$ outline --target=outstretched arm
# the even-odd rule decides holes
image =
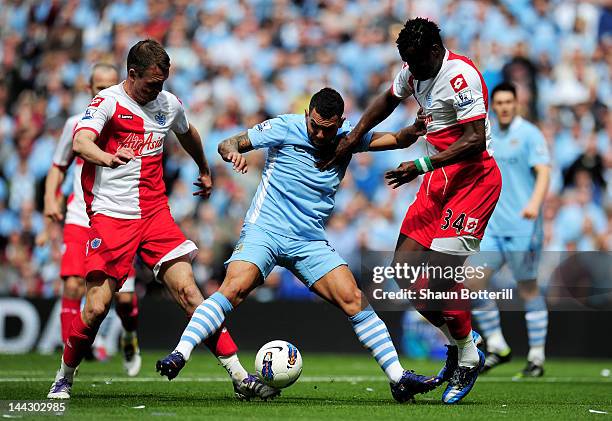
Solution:
[[[419,136],[412,134],[413,130],[412,126],[402,129],[397,132],[374,132],[367,151],[383,151],[401,149],[407,148],[416,142]]]
[[[411,181],[424,172],[463,161],[479,154],[486,150],[485,119],[480,119],[463,124],[464,132],[462,136],[445,150],[430,157],[422,158],[418,160],[402,163],[397,169],[389,171],[385,174],[388,184],[395,188]]]
[[[193,184],[202,189],[193,193],[194,196],[197,195],[207,198],[209,197],[212,189],[212,182],[210,170],[204,153],[201,138],[195,127],[190,123],[188,130],[184,134],[175,133],[176,136],[184,150],[190,155],[198,167],[199,171],[198,181]]]
[[[318,163],[319,169],[323,171],[332,167],[344,159],[349,155],[359,142],[370,130],[388,117],[392,113],[402,100],[393,94],[392,90],[389,89],[378,95],[373,102],[369,105],[353,130],[339,142],[335,155],[324,161]]]
[[[406,127],[395,133],[383,132],[374,132],[368,148],[369,151],[382,151],[407,148],[416,142],[420,136],[424,136],[426,134],[425,115],[421,107],[417,113],[417,117],[413,125]]]
[[[240,173],[246,173],[248,169],[246,158],[242,154],[254,149],[246,131],[244,131],[235,135],[220,142],[218,148],[218,152],[225,162],[232,162],[234,170]]]
[[[402,100],[394,95],[390,88],[376,97],[375,99],[367,108],[354,129],[349,135],[349,140],[354,143],[356,143],[370,130],[384,120],[395,110]]]

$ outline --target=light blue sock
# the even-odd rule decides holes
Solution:
[[[185,359],[188,360],[194,348],[206,339],[214,334],[224,322],[226,316],[233,310],[233,306],[225,296],[218,292],[216,292],[198,306],[184,331],[175,350],[181,352]]]
[[[530,350],[528,356],[528,361],[532,362],[538,365],[542,365],[544,361],[544,348],[547,336],[548,316],[548,312],[545,299],[541,294],[525,303],[525,316],[528,334],[528,339]]]
[[[474,308],[472,314],[478,325],[480,334],[483,336],[487,344],[487,349],[491,352],[503,353],[509,349],[501,330],[500,319],[500,314],[495,300],[486,299],[476,300],[473,304]]]
[[[397,383],[401,378],[404,371],[399,361],[398,355],[385,324],[376,314],[369,305],[368,307],[355,315],[349,318],[353,326],[355,332],[362,345],[369,350],[376,361],[392,383]]]

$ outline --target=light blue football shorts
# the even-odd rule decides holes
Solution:
[[[517,282],[536,279],[542,248],[542,238],[538,236],[485,236],[480,244],[480,253],[469,258],[468,264],[472,266],[484,266],[496,272],[502,268],[504,264],[507,264]]]
[[[342,259],[335,249],[325,240],[299,240],[282,236],[268,231],[257,225],[248,223],[244,225],[232,255],[225,263],[226,267],[231,261],[245,261],[255,264],[259,269],[265,279],[276,265],[284,267],[289,270],[309,288],[330,271],[341,265],[347,265],[346,261]]]

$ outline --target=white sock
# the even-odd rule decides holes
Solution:
[[[493,352],[497,353],[501,355],[507,354],[510,348],[505,339],[500,328],[490,331],[488,336],[486,337],[487,349],[488,352]]]
[[[479,355],[475,344],[472,336],[472,332],[470,331],[469,335],[462,339],[457,339],[456,342],[458,349],[458,360],[460,366],[469,367],[474,367],[478,366],[479,362]]]
[[[455,340],[450,333],[450,332],[446,323],[441,326],[438,327],[446,337],[449,344],[450,345],[456,345],[456,341]]]
[[[188,344],[185,343],[181,341],[176,347],[174,351],[176,352],[177,351],[181,353],[186,361],[188,361],[192,352],[194,348]]]
[[[67,366],[64,362],[63,358],[62,356],[60,369],[58,372],[56,376],[56,380],[63,377],[67,378],[69,382],[73,382],[74,375],[76,368],[74,368]]]
[[[392,364],[384,370],[388,378],[391,382],[396,383],[402,378],[404,371],[404,370],[400,363],[396,363]]]
[[[543,345],[541,346],[532,346],[529,351],[527,359],[528,361],[540,366],[544,365],[545,358],[544,347]]]
[[[234,354],[230,356],[219,356],[218,359],[220,363],[226,370],[232,379],[233,383],[239,383],[248,376],[248,372],[246,370],[241,364],[237,355],[238,354]]]
[[[136,333],[135,331],[129,331],[123,330],[122,334],[122,338],[126,341],[128,342],[132,340],[135,337]]]

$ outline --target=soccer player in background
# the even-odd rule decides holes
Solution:
[[[75,129],[73,139],[73,151],[83,160],[82,183],[84,198],[90,222],[85,260],[87,293],[85,305],[79,317],[74,317],[59,370],[47,398],[64,399],[70,398],[74,373],[108,311],[114,294],[125,282],[137,252],[159,281],[165,284],[172,296],[190,317],[204,300],[194,280],[190,261],[197,251],[195,244],[186,238],[171,216],[163,182],[162,152],[165,138],[170,131],[174,132],[183,148],[195,161],[199,169],[196,195],[208,198],[212,188],[211,176],[198,132],[187,120],[183,106],[176,96],[161,89],[169,74],[170,59],[163,47],[153,39],[137,42],[130,50],[127,59],[127,80],[101,91],[91,102]],[[207,345],[230,374],[236,395],[241,398],[259,397],[266,398],[277,392],[246,372],[238,360],[236,346],[226,329],[222,328],[207,341]]]
[[[359,340],[370,352],[389,379],[393,398],[402,403],[413,398],[415,394],[430,391],[438,385],[438,378],[418,375],[403,369],[385,324],[367,303],[346,263],[327,241],[324,226],[334,207],[336,193],[347,168],[349,158],[324,172],[315,168],[319,156],[334,152],[338,138],[345,135],[351,128],[343,117],[345,103],[339,93],[330,88],[325,88],[313,95],[305,115],[289,114],[265,121],[220,143],[218,149],[223,159],[231,163],[237,172],[247,172],[247,165],[243,153],[256,149],[267,149],[268,153],[260,184],[245,219],[240,238],[227,264],[227,274],[219,290],[199,306],[174,351],[157,363],[157,370],[176,376],[176,367],[182,368],[194,348],[218,329],[227,317],[257,286],[261,285],[276,265],[286,267],[313,292],[342,310],[349,319]],[[421,122],[395,133],[366,133],[354,151],[395,149],[408,146],[419,138]]]
[[[85,252],[88,239],[89,219],[86,210],[81,182],[82,159],[76,157],[73,184],[73,193],[68,197],[63,234],[63,250],[60,271],[64,284],[62,295],[60,316],[62,339],[65,347],[74,317],[80,314],[81,299],[85,293]],[[53,165],[49,171],[45,182],[44,213],[47,220],[59,223],[64,219],[58,194],[66,173],[74,158],[72,147],[72,135],[78,121],[83,117],[83,113],[69,117],[65,124],[53,157]],[[136,376],[140,370],[141,360],[136,333],[138,313],[137,298],[134,292],[134,277],[132,273],[116,295],[116,311],[122,323],[121,347],[123,356],[123,366],[128,376]],[[89,88],[93,98],[102,90],[119,83],[119,72],[113,65],[102,63],[94,65],[91,73]]]
[[[492,275],[507,264],[517,282],[519,294],[524,302],[529,346],[526,366],[519,376],[539,377],[544,373],[543,364],[545,359],[544,348],[546,340],[548,317],[546,302],[538,287],[537,280],[537,270],[543,242],[543,228],[541,210],[549,185],[550,175],[550,157],[544,137],[538,128],[518,115],[516,89],[512,84],[506,82],[494,87],[491,96],[492,106],[497,118],[498,125],[494,126],[491,144],[504,181],[500,198],[492,217],[481,247],[482,256],[474,256],[472,263],[487,263],[486,276],[481,279],[472,278],[466,281],[466,287],[475,290],[485,289]],[[495,300],[479,300],[473,304],[473,314],[486,341],[488,354],[482,372],[487,371],[511,359],[511,350],[504,338],[500,324],[500,315]]]
[[[393,264],[428,265],[433,267],[460,268],[468,256],[477,252],[486,226],[498,200],[501,188],[501,176],[495,161],[486,149],[490,138],[487,88],[479,71],[469,59],[451,52],[444,47],[438,26],[433,22],[423,18],[407,20],[396,41],[399,53],[404,63],[389,89],[379,95],[369,106],[354,129],[339,145],[334,159],[322,161],[320,168],[325,169],[345,159],[369,130],[388,117],[404,99],[413,95],[425,113],[427,143],[433,148],[430,156],[403,163],[396,169],[386,173],[387,182],[395,188],[411,181],[421,174],[425,175],[415,201],[410,205],[400,231]],[[480,338],[471,328],[471,316],[468,302],[452,300],[442,302],[415,300],[415,306],[425,318],[442,331],[449,341],[447,360],[439,375],[448,385],[442,397],[444,403],[453,404],[463,399],[471,391],[486,357],[476,346]],[[409,287],[416,291],[425,289],[460,294],[463,284],[452,280],[422,277]]]

